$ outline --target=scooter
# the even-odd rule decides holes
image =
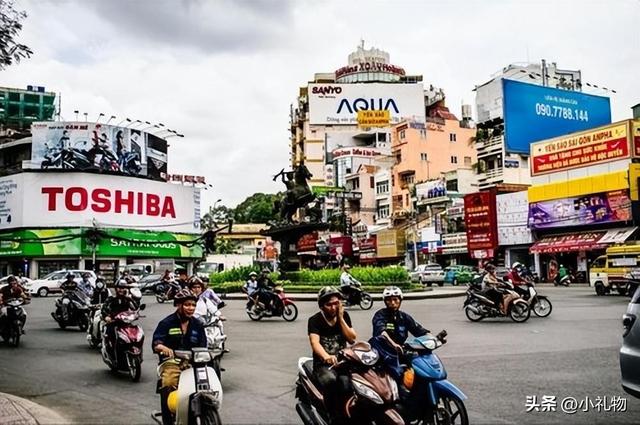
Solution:
[[[173,280],[156,285],[155,293],[156,299],[158,303],[163,303],[166,301],[174,300],[173,299],[176,293],[181,289],[180,284]]]
[[[291,299],[284,294],[284,290],[282,286],[276,286],[274,290],[275,294],[279,297],[280,305],[273,308],[268,308],[259,302],[254,304],[247,312],[247,313],[251,320],[258,321],[265,317],[281,316],[286,321],[294,321],[298,315],[298,309]]]
[[[58,324],[61,329],[64,329],[68,326],[78,326],[81,331],[86,331],[89,324],[89,309],[90,301],[88,296],[82,290],[70,290],[64,292],[61,297],[57,299],[55,304],[56,310],[51,314],[53,318]]]
[[[86,338],[88,343],[91,348],[96,348],[100,346],[102,338],[101,328],[103,324],[101,313],[102,304],[92,304],[89,309],[89,325],[87,330],[87,334]]]
[[[394,379],[383,370],[373,367],[379,360],[378,352],[367,342],[357,342],[351,346],[339,352],[337,356],[339,360],[338,364],[333,367],[344,369],[350,376],[354,393],[347,401],[344,409],[349,423],[360,424],[380,424],[398,425],[406,423],[395,409],[395,405],[399,400],[398,387]],[[316,380],[313,370],[313,359],[306,357],[301,357],[298,361],[298,379],[296,383],[296,411],[305,425],[327,425],[331,422],[321,387]]]
[[[558,274],[554,280],[554,286],[563,286],[568,287],[572,282],[572,280],[570,274],[567,274],[561,278],[560,278]]]
[[[133,382],[139,382],[141,374],[141,364],[143,360],[143,353],[144,333],[142,328],[134,322],[140,317],[138,312],[145,309],[145,304],[141,304],[138,310],[131,310],[118,313],[113,319],[115,326],[115,341],[108,342],[106,332],[102,334],[102,358],[112,371],[117,371],[128,372]]]
[[[441,360],[434,352],[438,348],[446,343],[447,332],[443,330],[437,336],[427,335],[410,340],[404,344],[404,358],[409,367],[404,371],[400,388],[400,395],[401,401],[398,410],[408,424],[417,421],[430,424],[469,425],[469,419],[464,402],[467,398],[465,394],[447,379],[447,373]]]
[[[223,390],[215,371],[209,365],[213,359],[211,352],[206,348],[194,348],[190,351],[174,350],[175,358],[166,361],[176,361],[185,360],[189,362],[191,367],[183,370],[180,375],[178,389],[169,394],[167,404],[173,416],[175,425],[217,425],[221,424],[219,412],[223,399]],[[151,414],[153,420],[162,425],[162,412],[155,412]],[[158,367],[158,376],[160,376],[160,367]],[[160,380],[158,384],[158,392],[160,385]]]
[[[26,302],[21,298],[13,298],[6,301],[6,313],[0,323],[0,334],[4,341],[8,342],[9,346],[18,347],[26,320],[26,313],[22,306]]]
[[[362,286],[360,282],[355,281],[355,285],[350,286],[348,291],[348,295],[344,292],[344,287],[341,287],[340,290],[343,295],[344,301],[346,306],[352,306],[357,305],[363,310],[368,310],[372,308],[373,302],[371,295],[366,292],[362,290]]]
[[[467,296],[463,305],[467,317],[470,321],[477,322],[488,317],[509,317],[515,322],[524,322],[528,320],[530,316],[529,304],[512,289],[508,287],[508,282],[503,283],[507,288],[498,289],[503,293],[502,301],[504,309],[499,308],[502,306],[497,305],[482,292],[478,286],[476,278],[468,285]]]
[[[518,286],[512,286],[512,289],[528,303],[529,307],[537,317],[547,317],[551,314],[552,308],[551,301],[545,296],[539,295],[532,280],[526,280],[524,285]]]
[[[204,326],[207,339],[208,348],[211,352],[212,358],[211,366],[214,370],[219,379],[221,379],[221,373],[223,370],[221,367],[221,362],[223,355],[225,352],[225,345],[227,337],[224,333],[222,315],[219,309],[223,308],[226,304],[222,302],[218,304],[216,312],[200,319]]]

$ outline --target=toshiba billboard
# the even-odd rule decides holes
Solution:
[[[81,173],[24,173],[6,177],[0,179],[0,229],[23,227],[90,227],[94,225],[107,228],[133,228],[176,232],[195,233],[199,232],[199,190],[191,187],[130,177]]]

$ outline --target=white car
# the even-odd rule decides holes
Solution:
[[[0,289],[1,289],[8,284],[8,277],[10,276],[6,276],[0,279]],[[21,281],[22,282],[22,286],[25,287],[32,281],[31,279],[24,277],[23,277]]]
[[[62,293],[60,286],[65,279],[68,273],[74,273],[76,276],[74,280],[79,283],[82,279],[82,274],[89,273],[91,276],[90,280],[93,285],[95,284],[96,276],[94,272],[89,270],[62,270],[53,272],[40,279],[33,280],[25,284],[25,288],[30,294],[45,297],[50,293]]]
[[[435,263],[429,263],[427,264],[418,265],[414,271],[410,273],[412,281],[416,281],[429,286],[433,283],[437,283],[441,287],[444,283],[445,273],[443,269],[439,264]]]

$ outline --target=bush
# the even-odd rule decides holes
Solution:
[[[235,268],[229,270],[217,273],[211,273],[209,279],[209,283],[215,284],[227,282],[246,282],[249,278],[249,274],[252,272],[261,273],[260,267],[256,266],[242,266]],[[272,280],[278,279],[279,273],[269,273]]]
[[[401,285],[410,280],[408,272],[404,269],[399,267],[355,267],[351,269],[351,274],[364,285],[369,284],[382,284],[391,283]],[[341,269],[334,269],[312,270],[304,269],[299,271],[286,273],[286,277],[293,282],[302,284],[306,283],[339,284],[341,272]]]

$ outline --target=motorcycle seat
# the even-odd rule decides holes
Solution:
[[[313,360],[309,360],[304,363],[303,363],[302,367],[306,375],[317,388],[321,391],[323,389],[320,383],[317,381],[315,373],[314,374]]]

